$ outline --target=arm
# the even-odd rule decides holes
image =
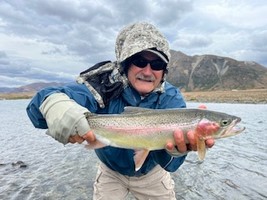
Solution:
[[[175,144],[169,143],[166,144],[166,152],[165,150],[159,151],[154,153],[153,156],[156,162],[162,166],[165,170],[173,172],[173,171],[177,170],[184,161],[186,157],[188,151],[196,151],[196,142],[195,138],[194,133],[193,131],[189,131],[187,134],[187,138],[189,143],[190,144],[186,143],[186,139],[184,138],[184,134],[181,130],[177,130],[174,132],[174,136]],[[170,108],[179,108],[186,107],[186,105],[183,99],[179,90],[172,86],[168,84],[167,85],[166,91],[167,95],[160,101],[162,102],[161,109]],[[185,153],[179,157],[175,156],[171,156],[173,155],[169,152],[172,152],[174,148],[177,148],[180,153]],[[206,143],[207,147],[211,148],[214,144],[214,140],[207,140]]]
[[[191,150],[193,151],[197,151],[197,146],[196,141],[195,134],[193,130],[188,131],[187,135],[186,135],[188,142],[186,142],[186,138],[184,137],[184,133],[180,130],[176,130],[174,133],[174,138],[177,148],[179,152],[184,153]],[[208,139],[205,141],[207,149],[208,148],[211,148],[215,143],[214,139]],[[167,143],[166,147],[167,151],[171,152],[175,147],[172,143]],[[197,107],[200,109],[207,109],[207,107],[203,104],[201,104]]]
[[[48,128],[47,134],[51,136],[55,139],[64,144],[68,143],[69,137],[77,134],[81,136],[85,135],[90,129],[89,125],[86,119],[85,114],[89,112],[87,108],[81,106],[71,99],[64,93],[55,93],[50,95],[44,100],[39,109],[46,121]]]
[[[185,159],[187,154],[181,155],[180,157],[174,156],[173,156],[169,153],[167,148],[169,144],[166,144],[166,150],[164,150],[152,151],[151,154],[155,162],[159,164],[161,167],[167,171],[172,172],[176,171],[183,163]],[[179,90],[173,86],[168,83],[166,83],[165,92],[160,97],[160,105],[159,109],[176,108],[185,108],[186,104]],[[171,151],[173,147],[174,146],[171,146]]]
[[[42,90],[35,95],[29,104],[27,108],[27,113],[33,124],[37,128],[49,128],[48,133],[50,135],[61,143],[66,144],[69,140],[70,136],[72,137],[76,135],[80,136],[84,136],[90,129],[86,119],[84,113],[91,111],[95,112],[97,108],[97,104],[94,99],[90,92],[82,85],[75,84],[71,84],[64,87],[52,88],[47,88]]]

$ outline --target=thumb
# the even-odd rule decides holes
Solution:
[[[93,142],[97,139],[96,138],[92,131],[89,131],[84,135],[81,137],[88,142],[88,143]]]

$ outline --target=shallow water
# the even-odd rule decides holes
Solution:
[[[69,144],[65,146],[60,144],[45,134],[45,130],[39,130],[34,128],[28,118],[25,109],[30,100],[2,100],[0,106],[0,199],[65,199],[69,200],[80,199],[92,199],[92,189],[97,167],[98,160],[93,151],[86,150],[82,145],[73,145]],[[241,135],[216,141],[216,145],[208,151],[205,161],[202,163],[197,162],[197,155],[194,153],[190,153],[185,162],[179,170],[172,174],[176,184],[176,193],[177,199],[242,199],[267,199],[267,126],[266,120],[267,118],[267,104],[256,105],[252,104],[218,104],[206,103],[209,109],[220,111],[236,115],[242,118],[241,125],[246,126],[246,130]],[[18,161],[22,161],[28,166],[13,165]],[[187,107],[197,107],[197,103],[189,103]]]

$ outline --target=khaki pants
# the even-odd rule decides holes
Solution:
[[[171,177],[169,172],[168,172],[163,169],[158,165],[151,171],[147,174],[143,176],[139,177],[131,177],[122,175],[110,169],[102,163],[101,163],[99,167],[94,185],[94,193],[93,200],[125,200],[129,193],[130,192],[136,199],[141,200],[176,200],[175,196],[174,187],[174,182]]]

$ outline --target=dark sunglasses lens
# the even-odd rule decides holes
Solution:
[[[137,57],[136,57],[131,60],[132,64],[133,64],[138,67],[141,68],[142,68],[146,67],[148,63],[150,63],[151,69],[154,70],[158,71],[161,70],[165,70],[167,66],[167,63],[164,62],[160,60],[157,60],[149,61],[140,56],[139,56]]]
[[[132,64],[133,64],[138,67],[142,68],[147,67],[145,66],[149,63],[147,61],[139,57],[140,58],[137,58],[132,60]]]
[[[157,71],[161,70],[165,70],[167,66],[167,63],[163,62],[164,61],[160,61],[154,60],[156,61],[151,61],[150,64],[152,69]]]

